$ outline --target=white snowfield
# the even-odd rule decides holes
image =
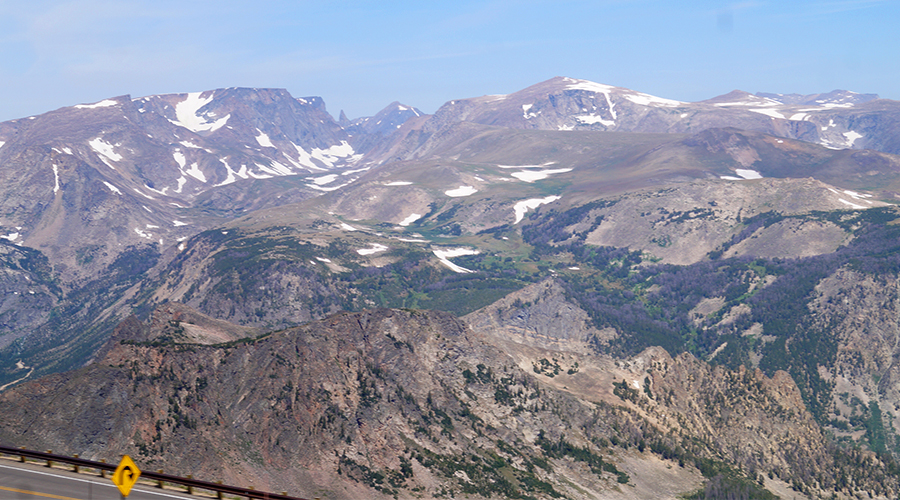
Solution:
[[[607,120],[599,116],[593,115],[580,115],[574,117],[583,124],[595,124],[599,123],[607,127],[615,125],[615,120]]]
[[[377,243],[372,243],[372,248],[358,249],[356,250],[359,254],[364,256],[373,254],[384,251],[388,249],[388,247]]]
[[[323,163],[329,168],[333,168],[337,162],[343,159],[349,163],[354,163],[359,160],[362,156],[355,153],[354,148],[345,140],[339,144],[331,146],[325,149],[314,148],[310,153],[311,157]]]
[[[181,126],[196,133],[205,132],[213,132],[225,125],[230,117],[230,114],[217,120],[209,121],[205,116],[201,116],[197,114],[202,107],[210,103],[213,99],[212,92],[207,98],[202,98],[200,92],[196,92],[187,94],[186,99],[175,106],[176,116],[176,120],[169,120],[174,124]]]
[[[119,103],[114,100],[103,100],[93,104],[85,104],[75,105],[74,108],[79,109],[92,109],[115,106]]]
[[[726,180],[745,180],[760,179],[764,177],[758,172],[754,170],[750,169],[735,169],[735,173],[740,177],[728,176],[720,176],[721,179]]]
[[[450,190],[444,191],[444,194],[451,197],[462,197],[469,196],[479,191],[472,186],[462,186]]]
[[[104,139],[99,137],[88,142],[89,146],[98,154],[100,158],[106,165],[115,170],[115,166],[110,162],[116,162],[121,161],[123,157],[114,151],[114,146],[111,144],[103,140]]]
[[[331,183],[339,177],[335,174],[330,174],[324,176],[313,178],[306,178],[312,180],[313,183],[320,186]]]
[[[530,183],[548,178],[550,175],[568,172],[572,170],[572,168],[563,168],[561,169],[552,169],[536,171],[523,171],[512,173],[512,176],[522,181]]]
[[[258,144],[263,147],[275,148],[274,144],[271,141],[267,134],[258,129],[257,130],[258,134],[255,138]]]
[[[412,223],[419,219],[423,216],[422,214],[412,213],[399,223],[399,226],[405,227],[410,225]]]
[[[348,224],[341,222],[340,226],[343,230],[351,232],[355,231],[359,230],[358,229]]]
[[[848,147],[852,147],[858,139],[863,138],[863,135],[851,130],[842,134],[846,137]]]
[[[517,224],[523,220],[525,215],[529,210],[533,210],[539,206],[546,204],[551,203],[560,199],[560,196],[551,195],[544,198],[524,200],[516,203],[514,207],[515,216],[515,220],[514,224]]]
[[[449,260],[450,258],[468,255],[475,255],[480,254],[478,250],[460,247],[462,248],[440,249],[433,249],[433,254],[438,257],[440,262],[455,272],[460,273],[474,273],[475,271],[456,265]]]
[[[395,181],[384,184],[384,186],[405,186],[413,184],[411,183],[413,182],[405,181]]]

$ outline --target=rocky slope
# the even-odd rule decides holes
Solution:
[[[668,498],[697,488],[701,474],[782,485],[784,480],[815,494],[835,489],[831,472],[838,469],[861,477],[855,487],[892,495],[896,481],[883,479],[884,465],[875,461],[864,479],[854,467],[837,465],[787,374],[768,379],[757,372],[714,369],[688,355],[673,358],[657,348],[627,361],[581,354],[575,370],[556,374],[545,369],[527,368],[449,315],[421,311],[377,310],[333,316],[320,322],[246,341],[220,345],[154,344],[122,340],[127,324],[104,358],[88,368],[24,384],[0,396],[3,440],[95,457],[129,453],[144,467],[164,466],[168,470],[309,496],[344,498],[381,494],[408,497],[447,495],[597,498]]]

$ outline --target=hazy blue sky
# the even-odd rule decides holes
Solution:
[[[624,0],[564,1],[470,1],[438,2],[345,1],[39,0],[0,0],[0,121],[125,94],[143,95],[196,91],[233,86],[286,88],[293,96],[322,95],[332,115],[344,108],[350,118],[371,115],[395,99],[431,113],[449,99],[513,92],[555,76],[569,76],[629,88],[672,99],[696,102],[737,89],[753,92],[814,93],[842,88],[900,100],[900,2],[887,0],[694,2]]]

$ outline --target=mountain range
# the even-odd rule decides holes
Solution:
[[[459,496],[529,498],[726,498],[895,496],[900,490],[900,396],[898,305],[899,103],[842,90],[811,95],[734,92],[692,104],[583,80],[558,77],[517,92],[450,101],[432,115],[396,101],[372,117],[334,120],[319,97],[294,98],[285,90],[236,88],[138,98],[121,96],[0,124],[0,282],[6,290],[0,308],[0,439],[97,458],[127,452],[157,467],[325,498]]]

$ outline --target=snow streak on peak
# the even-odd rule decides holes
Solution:
[[[675,100],[668,99],[630,90],[593,82],[586,80],[579,80],[566,77],[563,80],[568,83],[565,89],[582,90],[605,94],[609,102],[609,93],[616,91],[626,99],[636,104],[646,106],[651,106],[674,107],[684,105],[685,103]],[[610,109],[612,109],[612,103],[610,103]]]
[[[616,87],[597,83],[586,80],[580,80],[567,77],[563,80],[570,84],[565,88],[576,90],[584,90],[599,93],[607,93],[616,89]]]
[[[103,100],[93,104],[85,104],[75,105],[74,107],[78,109],[91,109],[114,106],[118,104],[118,102],[114,100],[106,99],[108,100]]]
[[[202,116],[197,114],[200,109],[212,101],[213,97],[212,93],[206,98],[201,97],[202,93],[198,92],[188,94],[186,99],[175,106],[177,120],[171,122],[195,132],[212,132],[224,126],[230,117],[230,114],[217,120],[210,122],[206,116]]]

